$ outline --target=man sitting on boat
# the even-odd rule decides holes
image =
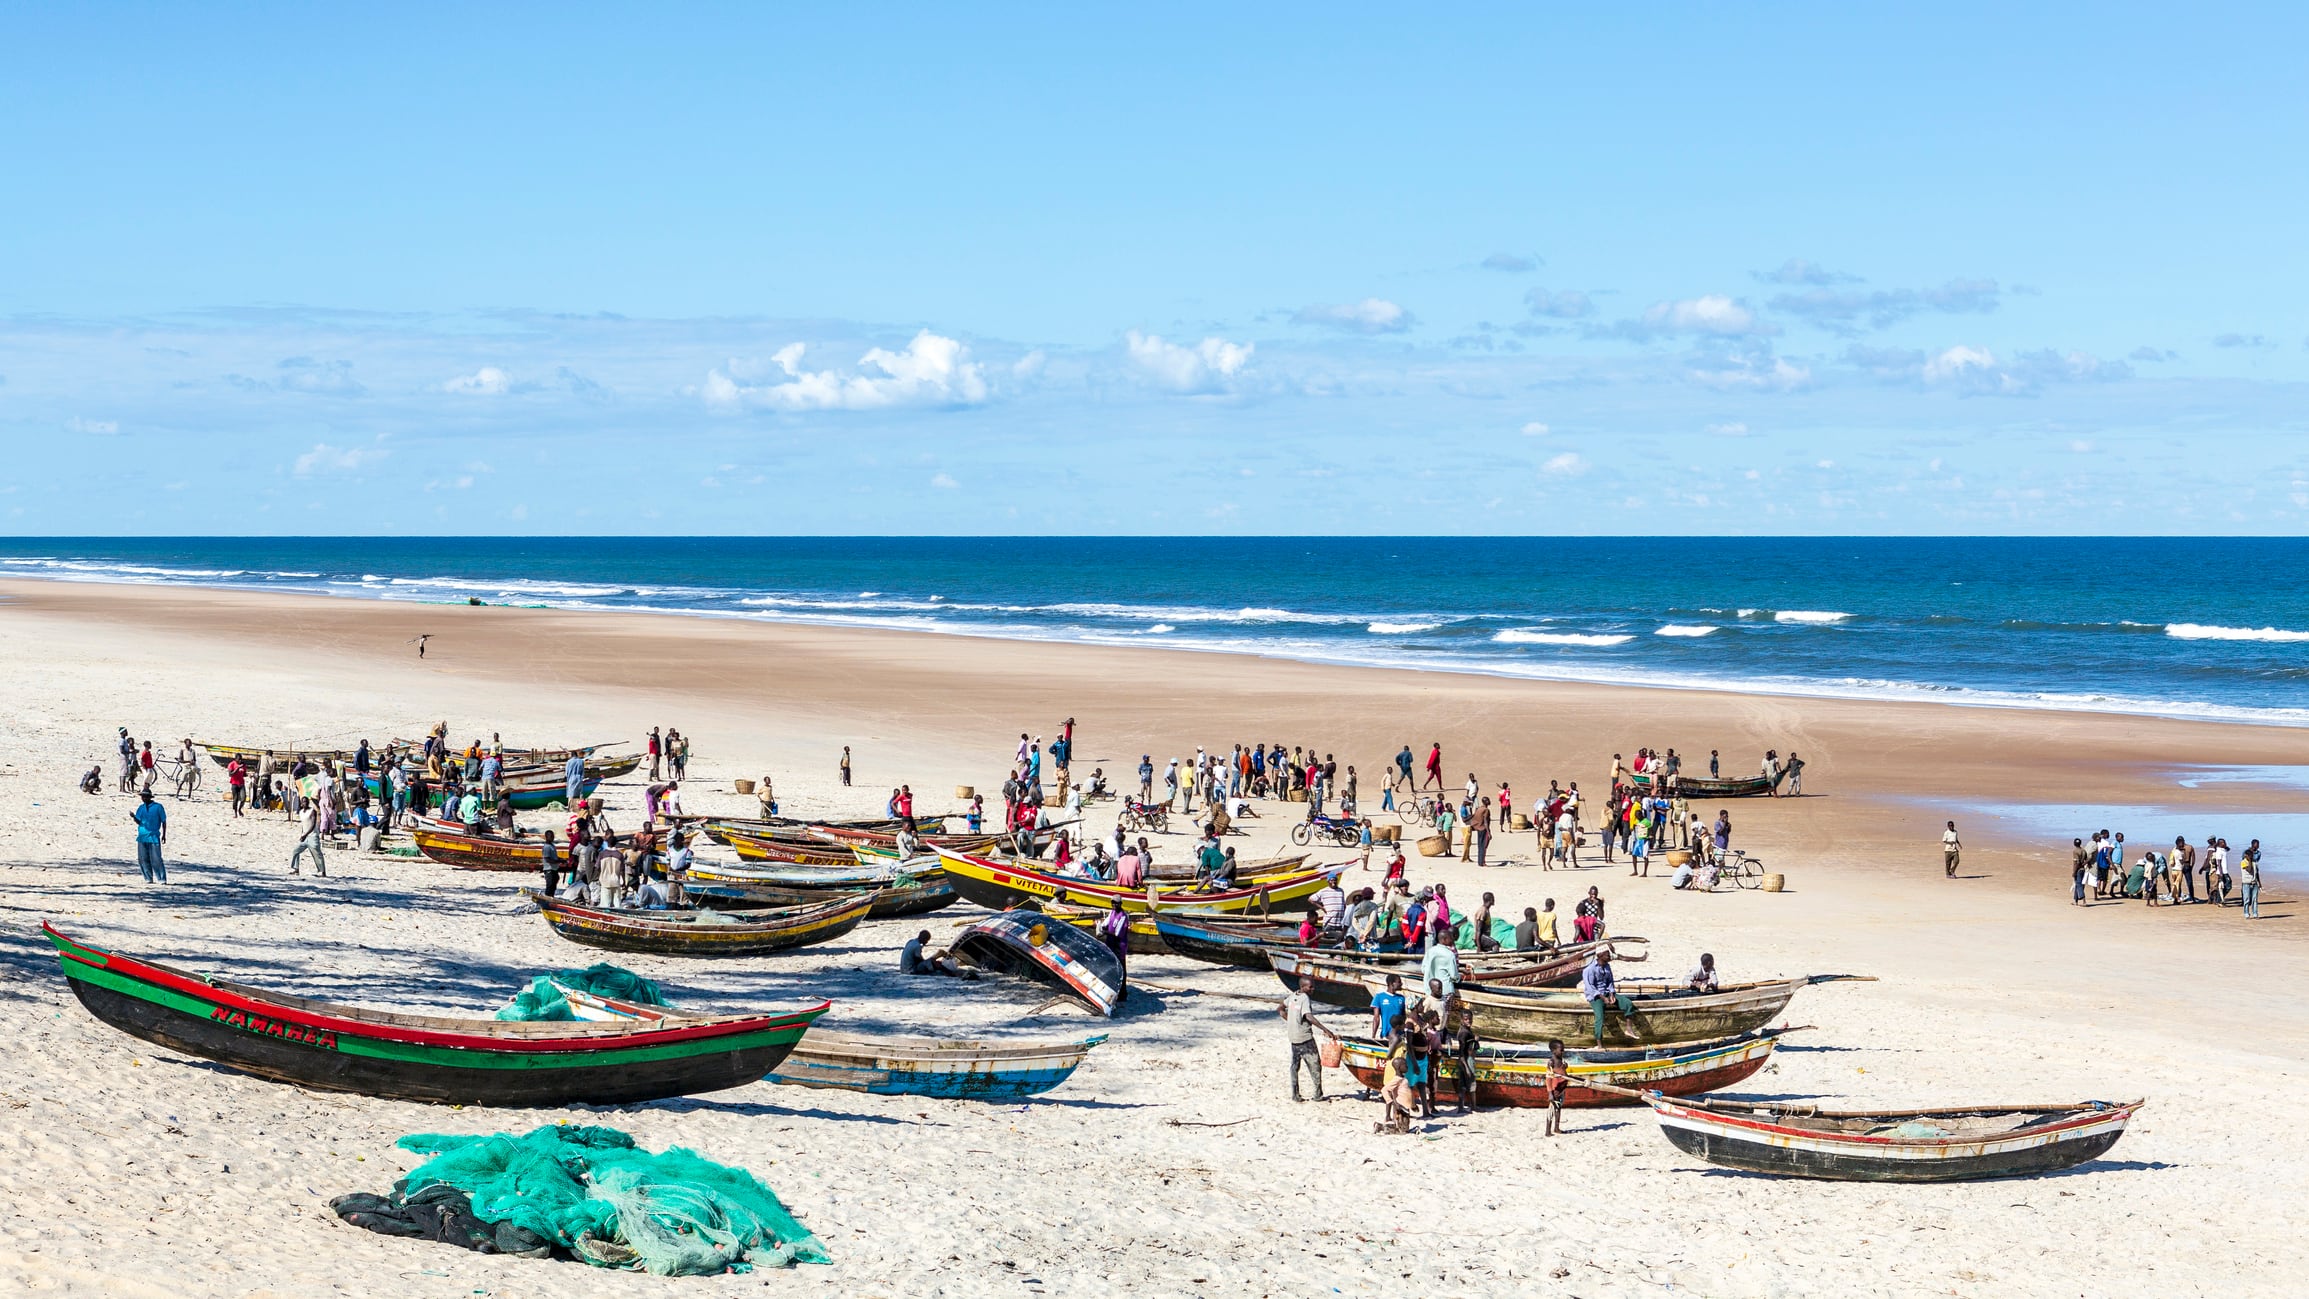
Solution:
[[[1611,955],[1609,947],[1598,947],[1582,971],[1579,995],[1591,1005],[1593,1012],[1593,1034],[1596,1045],[1602,1045],[1604,1038],[1604,1021],[1607,1009],[1615,1005],[1623,1016],[1634,1014],[1635,1007],[1632,999],[1619,993],[1610,963]]]

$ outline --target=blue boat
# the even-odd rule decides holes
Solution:
[[[770,1078],[774,1082],[803,1086],[842,1089],[884,1095],[914,1095],[954,1099],[1009,1100],[1043,1093],[1065,1083],[1091,1049],[1107,1039],[1104,1034],[1063,1042],[967,1041],[937,1038],[848,1036],[814,1031],[805,1035]]]

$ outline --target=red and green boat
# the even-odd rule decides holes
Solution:
[[[820,1001],[765,1015],[693,1016],[669,1012],[617,1022],[519,1022],[441,1017],[377,1010],[276,993],[106,951],[75,941],[43,922],[68,984],[90,1014],[132,1036],[262,1077],[312,1088],[411,1101],[498,1106],[635,1103],[737,1087],[758,1081],[779,1065],[830,1003]]]

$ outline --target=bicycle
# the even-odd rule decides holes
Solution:
[[[1438,812],[1443,805],[1436,796],[1421,794],[1404,801],[1398,801],[1395,809],[1403,822],[1410,825],[1432,824]]]
[[[167,780],[179,798],[191,798],[197,793],[202,777],[201,762],[196,758],[160,758],[155,763],[157,774]]]
[[[1751,857],[1740,849],[1727,849],[1719,858],[1718,879],[1730,881],[1737,888],[1751,889],[1760,888],[1765,872],[1763,859]]]

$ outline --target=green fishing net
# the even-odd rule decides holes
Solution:
[[[1494,916],[1491,922],[1493,938],[1502,949],[1513,950],[1516,944],[1515,925]],[[1474,925],[1470,922],[1461,926],[1454,946],[1461,950],[1474,950],[1477,945]]]
[[[670,1006],[655,982],[611,964],[601,963],[582,969],[566,969],[549,976],[537,976],[494,1016],[503,1021],[568,1021],[576,1018],[560,988],[574,989],[600,997],[653,1006]]]
[[[746,1171],[717,1164],[681,1147],[655,1154],[637,1148],[629,1135],[612,1127],[544,1126],[523,1136],[420,1134],[403,1137],[396,1145],[432,1157],[408,1174],[399,1187],[405,1195],[439,1183],[467,1194],[474,1215],[486,1223],[512,1222],[595,1266],[643,1270],[656,1275],[706,1275],[800,1262],[830,1263],[822,1244],[787,1212],[774,1193]]]

